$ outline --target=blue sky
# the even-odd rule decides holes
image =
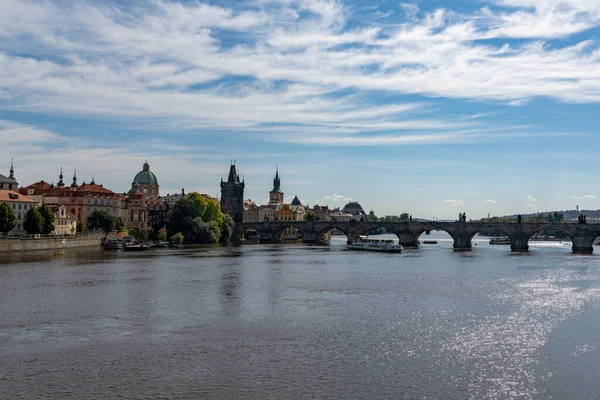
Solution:
[[[600,3],[596,0],[566,0],[414,1],[256,0],[112,2],[3,0],[0,10],[0,164],[6,174],[13,156],[21,185],[39,180],[56,181],[61,164],[69,181],[75,167],[80,181],[92,179],[118,192],[126,189],[146,158],[159,179],[162,193],[193,189],[218,196],[220,176],[227,174],[230,160],[234,158],[246,182],[246,198],[266,203],[275,167],[279,164],[285,196],[297,195],[304,203],[342,206],[351,198],[380,215],[408,212],[421,217],[454,218],[463,211],[471,218],[555,209],[600,208],[596,183],[600,89]]]

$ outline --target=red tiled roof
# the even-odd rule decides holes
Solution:
[[[0,190],[0,201],[3,202],[9,202],[14,201],[32,203],[37,203],[36,201],[28,197],[13,191],[9,190]]]

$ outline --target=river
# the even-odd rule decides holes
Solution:
[[[43,253],[0,255],[0,397],[4,399],[64,398],[89,399],[284,399],[307,398],[332,399],[507,399],[599,399],[600,383],[600,256],[571,255],[570,246],[559,243],[533,243],[528,255],[511,255],[507,246],[488,246],[487,238],[475,239],[472,253],[453,253],[451,241],[437,232],[426,238],[437,238],[440,242],[398,254],[345,251],[344,240],[335,237],[329,245],[273,244],[153,250],[138,254],[87,249],[69,249],[63,258]]]

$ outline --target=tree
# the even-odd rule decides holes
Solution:
[[[183,243],[184,239],[184,238],[183,234],[179,232],[180,233],[177,233],[170,238],[170,243],[175,245],[179,245]]]
[[[88,218],[88,225],[89,229],[102,229],[106,233],[108,233],[114,229],[116,222],[115,218],[109,215],[107,212],[98,210],[92,213]]]
[[[23,227],[27,233],[32,234],[38,234],[42,232],[44,225],[44,220],[42,216],[36,207],[29,209],[24,220]]]
[[[14,211],[8,204],[4,202],[0,204],[0,232],[7,233],[13,229],[18,225]]]
[[[318,220],[316,215],[312,210],[308,210],[304,215],[304,220],[310,222]]]
[[[231,216],[230,216],[226,214],[224,215],[223,216],[223,222],[221,225],[221,232],[219,240],[222,243],[226,243],[230,241],[231,239],[234,227],[234,222]]]
[[[403,213],[401,214],[399,219],[404,222],[409,221],[409,214],[407,213]]]
[[[167,234],[166,230],[162,229],[158,231],[158,240],[162,242],[166,241],[167,239]]]
[[[115,229],[120,232],[126,233],[127,229],[124,220],[120,217],[119,216],[116,220],[115,225]]]
[[[80,233],[86,231],[87,229],[87,224],[84,222],[78,222],[76,226],[76,232]]]
[[[186,242],[197,243],[214,243],[219,240],[226,241],[230,239],[233,225],[233,221],[225,217],[221,211],[219,205],[216,201],[201,195],[196,192],[192,192],[184,199],[180,199],[169,212],[169,217],[168,230],[172,232],[178,232],[182,234]]]
[[[50,208],[45,204],[41,204],[43,206],[39,207],[39,211],[43,219],[43,223],[42,234],[47,235],[53,232],[55,228],[54,224],[55,218],[54,214]]]

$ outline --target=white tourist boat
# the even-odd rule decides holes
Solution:
[[[401,253],[403,249],[401,245],[395,243],[393,239],[381,239],[369,238],[365,236],[361,236],[356,240],[348,243],[348,248],[352,250],[375,251]]]

